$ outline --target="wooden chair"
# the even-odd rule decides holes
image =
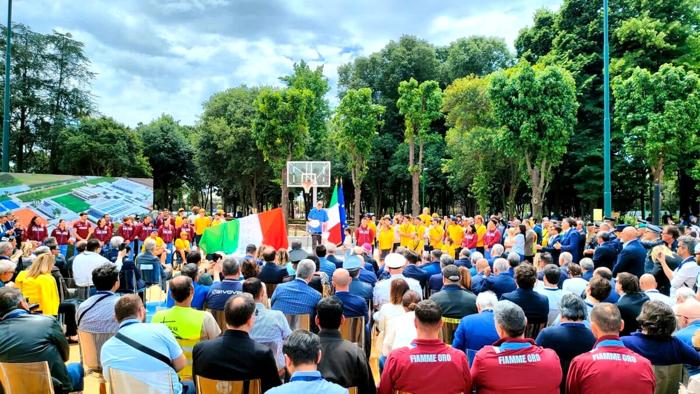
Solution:
[[[348,394],[358,394],[358,388],[355,386],[351,387],[348,387]]]
[[[208,309],[208,310],[213,316],[222,332],[226,331],[227,329],[227,324],[226,322],[224,310],[218,310]]]
[[[440,338],[446,345],[450,345],[453,341],[454,337],[454,332],[455,334],[458,324],[459,326],[460,319],[444,317],[442,317],[443,324],[440,333]]]
[[[311,314],[306,314],[288,315],[284,314],[289,324],[291,330],[302,329],[311,331]]]
[[[340,333],[342,338],[354,343],[364,350],[365,346],[365,317],[354,317],[352,318],[346,318],[339,328]]]
[[[257,379],[245,381],[226,381],[209,379],[200,376],[196,376],[197,394],[262,394],[261,384],[261,380]]]
[[[45,360],[41,362],[21,363],[0,363],[0,382],[5,394],[54,394],[54,390],[53,383],[48,364]]]
[[[105,342],[115,334],[111,333],[93,333],[82,331],[78,331],[81,360],[87,375],[92,373],[96,374],[99,381],[99,394],[106,394],[106,382],[103,376],[101,363],[99,358],[101,349]]]
[[[154,376],[158,375],[157,380],[163,382],[169,386],[167,393],[171,394],[175,392],[172,386],[172,380],[169,372],[165,370],[162,372],[142,372],[134,373],[110,368],[108,373],[111,393],[116,394],[163,394],[161,388],[151,386],[135,377],[134,375],[146,376],[147,375]]]
[[[537,323],[527,324],[524,334],[526,338],[536,339],[536,338],[540,331],[546,327],[547,323],[548,322],[543,322],[541,323]]]

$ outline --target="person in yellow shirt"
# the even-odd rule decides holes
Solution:
[[[428,230],[429,245],[433,249],[442,250],[443,246],[443,240],[445,237],[445,231],[442,224],[440,222],[440,217],[432,217],[432,223]]]
[[[185,217],[185,213],[183,208],[179,208],[177,216],[175,218],[174,224],[176,228],[180,228],[182,225],[183,220]]]
[[[36,257],[29,268],[20,272],[15,280],[15,285],[22,293],[29,304],[38,304],[42,314],[52,316],[57,316],[60,302],[58,290],[56,281],[51,274],[55,261],[54,255],[50,253],[43,253]]]
[[[375,235],[375,245],[377,241],[378,231],[377,233],[376,215],[375,217],[374,215],[369,218],[367,222],[368,228],[372,230]]]
[[[188,239],[189,235],[187,231],[180,231],[180,238],[176,239],[174,244],[175,250],[175,257],[174,261],[175,265],[172,269],[178,269],[180,265],[186,263],[187,255],[191,252],[191,248],[190,243]]]
[[[425,244],[426,227],[423,222],[423,221],[419,216],[414,219],[414,226],[416,235],[416,239],[412,243],[412,247],[411,249],[420,255],[423,252]]]
[[[400,213],[396,213],[394,217],[394,219],[392,223],[392,227],[394,231],[394,243],[392,251],[395,251],[400,245],[400,241],[401,241],[399,229],[401,225],[403,222],[403,215]]]
[[[429,208],[425,207],[424,207],[421,215],[418,216],[422,222],[425,227],[426,227],[430,226],[431,222],[431,217]]]
[[[447,237],[443,245],[442,249],[441,249],[443,253],[447,254],[453,258],[453,259],[457,258],[455,256],[457,245],[450,237]]]
[[[400,246],[410,249],[413,243],[416,238],[416,231],[415,226],[411,223],[411,219],[410,215],[406,215],[408,216],[404,216],[403,221],[399,228]]]
[[[459,224],[455,223],[453,218],[448,218],[447,225],[447,233],[448,237],[452,240],[453,245],[458,245],[454,247],[456,248],[461,246],[465,231],[463,227]]]
[[[477,237],[476,246],[477,251],[483,254],[485,249],[484,246],[485,245],[484,240],[484,236],[488,230],[484,224],[484,218],[480,215],[476,215],[474,219],[474,225],[475,223]]]
[[[211,225],[211,219],[206,216],[206,211],[202,208],[200,208],[197,216],[194,222],[195,231],[194,244],[198,245],[200,241],[205,229]]]
[[[390,220],[388,217],[384,217],[380,223],[380,227],[378,237],[378,241],[380,253],[380,260],[383,260],[391,251],[393,247],[394,241],[394,230],[390,224]]]

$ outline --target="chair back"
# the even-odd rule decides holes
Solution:
[[[545,322],[541,322],[543,323],[537,323],[527,324],[525,329],[525,333],[524,334],[526,338],[536,339],[537,336],[541,330],[545,328],[547,323]]]
[[[266,293],[269,298],[271,298],[277,286],[277,284],[271,283],[264,283],[264,284],[266,288]]]
[[[45,361],[40,362],[22,363],[0,363],[0,383],[6,394],[54,394],[54,390],[53,383],[48,363]]]
[[[172,386],[172,380],[170,374],[167,370],[160,372],[128,372],[116,369],[110,368],[108,373],[111,390],[112,393],[119,394],[164,394],[162,387],[154,387],[146,383],[137,377],[140,376],[144,377],[148,376],[150,381],[158,381],[163,382],[169,386],[167,393],[173,394],[174,390]]]
[[[346,318],[339,328],[340,333],[342,338],[349,341],[354,343],[364,350],[365,344],[365,317],[354,317],[352,318]]]
[[[212,315],[215,319],[218,325],[222,332],[226,331],[227,329],[227,325],[225,317],[225,312],[224,310],[220,310],[208,309],[208,310]]]
[[[132,268],[128,269],[122,269],[119,273],[120,286],[117,292],[122,293],[135,293],[138,291],[137,286],[138,288],[136,277],[135,269]]]
[[[445,344],[450,345],[452,344],[454,338],[454,334],[460,321],[460,319],[446,317],[442,317],[443,324],[440,333],[439,337]]]
[[[107,340],[114,336],[114,333],[92,333],[78,330],[81,361],[87,373],[95,372],[101,374],[102,370],[101,363],[99,358],[102,347]]]
[[[262,392],[260,379],[249,380],[245,381],[228,381],[208,379],[200,376],[196,376],[197,394],[261,394]]]
[[[290,315],[284,314],[289,324],[291,330],[302,329],[311,331],[311,314],[302,314]]]
[[[683,364],[674,364],[672,365],[667,365],[663,366],[657,365],[653,365],[654,374],[656,379],[655,393],[659,394],[672,393],[678,393],[679,382],[683,382],[687,381],[687,375]]]
[[[348,394],[358,394],[358,387],[354,386],[352,387],[348,387]]]

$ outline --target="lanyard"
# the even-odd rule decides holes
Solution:
[[[302,375],[296,374],[291,377],[290,382],[299,381],[316,381],[321,380],[324,378],[319,374],[321,373],[316,373],[312,375],[305,375],[307,374]]]

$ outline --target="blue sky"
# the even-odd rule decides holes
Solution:
[[[214,92],[239,85],[279,85],[278,77],[289,73],[294,62],[304,59],[313,66],[321,65],[333,88],[330,95],[334,96],[337,79],[337,67],[355,58],[381,49],[389,40],[397,39],[403,34],[412,34],[438,45],[445,45],[460,37],[474,35],[503,37],[511,48],[519,30],[530,24],[535,10],[544,7],[556,9],[561,0],[443,0],[439,1],[361,0],[348,1],[246,0],[13,0],[13,21],[24,23],[36,31],[49,32],[53,29],[70,33],[85,44],[85,50],[97,75],[92,85],[99,111],[131,126],[149,121],[163,113],[169,113],[184,124],[196,123],[204,101]],[[6,3],[2,1],[2,21],[6,21]]]

